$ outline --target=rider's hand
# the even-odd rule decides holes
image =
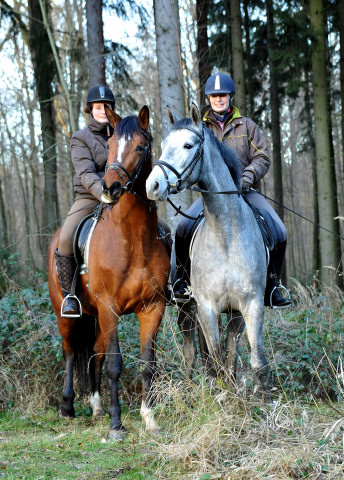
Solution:
[[[249,170],[245,170],[243,173],[242,178],[242,189],[244,190],[248,190],[253,185],[255,176],[253,171]]]

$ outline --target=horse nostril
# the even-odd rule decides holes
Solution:
[[[159,189],[160,189],[160,185],[158,181],[156,181],[153,188],[153,193],[158,193]]]
[[[121,191],[122,185],[121,187],[121,183],[117,181],[118,182],[114,182],[111,186],[111,191],[115,193],[116,192],[117,192]]]

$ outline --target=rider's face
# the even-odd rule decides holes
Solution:
[[[108,119],[106,115],[105,109],[105,105],[103,102],[95,102],[91,104],[92,108],[92,114],[95,120],[99,122],[100,123],[108,123]],[[106,104],[109,108],[111,108],[111,104]]]
[[[215,93],[217,94],[213,94],[209,95],[209,100],[213,111],[220,114],[228,110],[229,109],[230,101],[230,94],[220,93]]]

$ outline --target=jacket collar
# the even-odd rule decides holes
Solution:
[[[92,117],[91,117],[88,124],[88,128],[90,129],[92,133],[96,135],[100,135],[103,137],[108,138],[108,127],[109,129],[110,136],[113,134],[114,130],[112,126],[108,123],[104,124],[97,121]]]
[[[233,106],[233,113],[226,119],[224,127],[225,126],[229,124],[229,123],[238,118],[242,118],[242,116],[239,111],[238,107]],[[212,110],[210,108],[205,114],[203,118],[203,122],[210,122],[214,123],[215,121],[217,125],[218,122]]]

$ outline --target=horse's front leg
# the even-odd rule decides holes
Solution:
[[[207,358],[204,359],[206,363],[206,371],[213,376],[223,376],[223,366],[221,358],[220,338],[219,333],[219,324],[220,312],[217,311],[216,306],[212,304],[210,300],[202,298],[197,298],[197,307],[198,319],[207,345],[208,353]]]
[[[264,402],[267,403],[271,403],[271,392],[269,382],[269,370],[268,363],[264,354],[263,347],[263,329],[264,307],[263,298],[256,298],[242,308],[242,312],[246,325],[247,335],[251,350],[251,358],[250,363],[253,370],[262,387]]]
[[[196,360],[196,342],[195,337],[197,320],[196,307],[194,302],[189,302],[185,304],[180,304],[178,311],[178,325],[181,332],[183,336],[183,358],[187,375],[189,379],[191,379],[195,368]]]
[[[116,440],[122,440],[126,435],[126,431],[121,420],[121,408],[119,402],[119,397],[118,393],[119,389],[119,381],[122,370],[122,358],[119,345],[118,336],[118,315],[108,306],[104,302],[98,310],[98,316],[100,327],[102,332],[103,352],[105,355],[105,372],[109,380],[110,394],[110,401],[109,412],[111,419],[109,434],[109,438]]]
[[[140,322],[141,359],[142,379],[142,399],[141,410],[140,412],[146,426],[146,430],[153,434],[160,434],[160,428],[155,419],[153,411],[154,397],[152,386],[156,369],[156,361],[155,357],[156,347],[156,338],[164,310],[164,305],[162,303],[153,306],[137,314]]]
[[[239,311],[234,310],[229,314],[227,315],[228,323],[227,323],[226,346],[226,367],[230,378],[233,383],[235,383],[236,379],[237,362],[238,354],[238,350],[239,342],[241,335],[245,328],[245,323],[243,317]]]

